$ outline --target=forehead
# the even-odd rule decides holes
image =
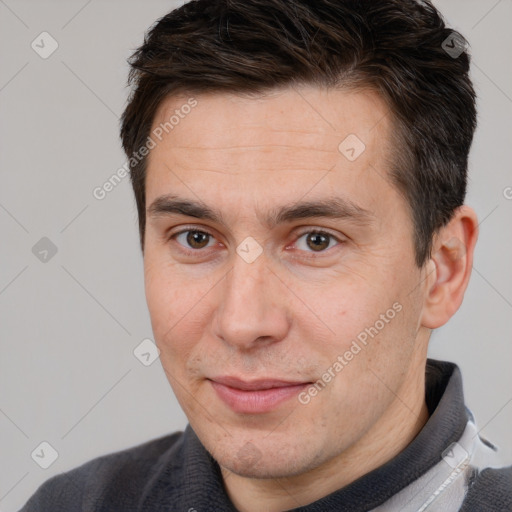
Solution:
[[[234,140],[238,144],[250,143],[256,134],[261,142],[274,143],[294,132],[298,148],[308,140],[307,149],[332,149],[332,141],[336,142],[344,132],[358,135],[369,143],[378,132],[380,138],[389,126],[388,108],[379,95],[373,90],[349,90],[320,88],[311,86],[275,89],[264,93],[254,94],[217,93],[172,96],[165,98],[160,104],[153,119],[153,130],[167,125],[177,147],[183,137],[193,144],[206,147],[217,146]],[[193,108],[188,107],[192,98],[195,104]],[[196,123],[201,118],[201,127]],[[372,134],[377,127],[377,132]]]
[[[278,89],[264,94],[248,96],[224,93],[174,96],[167,98],[160,104],[153,121],[152,134],[159,133],[148,159],[146,186],[147,204],[163,193],[178,193],[203,198],[215,196],[215,202],[222,196],[224,203],[236,204],[249,199],[260,204],[285,197],[290,201],[306,195],[311,199],[340,191],[341,184],[352,195],[358,189],[371,202],[377,187],[383,188],[391,153],[391,122],[385,102],[373,91],[338,90],[302,87]]]

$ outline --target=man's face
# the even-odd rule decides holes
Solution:
[[[220,465],[243,476],[278,477],[303,473],[349,451],[410,413],[409,403],[421,385],[427,334],[420,321],[423,304],[425,269],[418,269],[414,261],[413,228],[407,204],[388,179],[391,158],[402,149],[391,145],[391,123],[384,104],[375,93],[289,88],[256,99],[224,94],[197,95],[195,108],[183,108],[188,98],[169,98],[161,104],[153,123],[154,130],[178,111],[180,119],[149,154],[146,188],[147,216],[144,257],[146,292],[154,333],[168,379],[195,432]],[[220,218],[207,218],[200,210],[183,209],[184,202],[208,208]],[[303,203],[337,206],[338,217],[319,207],[300,208]]]

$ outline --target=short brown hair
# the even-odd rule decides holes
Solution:
[[[150,133],[155,112],[164,98],[177,93],[198,94],[204,92],[260,93],[279,87],[305,84],[330,87],[361,86],[376,89],[389,106],[400,145],[390,173],[391,180],[408,201],[414,223],[416,261],[419,267],[430,257],[434,233],[449,221],[457,207],[463,204],[466,190],[468,156],[476,126],[475,94],[469,75],[469,55],[460,47],[464,40],[459,33],[447,28],[440,14],[429,1],[396,0],[196,0],[189,2],[158,20],[147,33],[144,42],[129,59],[131,69],[128,82],[133,88],[122,118],[121,137],[124,150],[128,157],[142,147]],[[143,249],[146,217],[145,184],[147,158],[136,161],[130,160],[130,173],[138,210],[141,245]]]

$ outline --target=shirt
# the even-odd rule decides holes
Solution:
[[[498,468],[495,461],[496,447],[479,436],[473,415],[465,405],[460,371],[456,364],[428,359],[426,367],[426,402],[430,417],[415,439],[397,456],[348,485],[308,505],[293,509],[302,512],[392,512],[456,512],[512,512],[512,466]],[[43,484],[20,512],[164,512],[236,512],[224,488],[219,466],[202,444],[189,424],[184,431],[171,434],[123,451],[97,458],[73,470],[53,477]]]

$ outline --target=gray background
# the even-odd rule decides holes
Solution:
[[[141,340],[152,337],[143,288],[142,260],[138,245],[135,207],[127,177],[102,202],[93,197],[92,189],[103,184],[125,161],[118,138],[118,119],[126,99],[127,56],[141,43],[144,32],[156,19],[183,2],[110,0],[70,1],[0,0],[0,231],[0,511],[16,511],[45,479],[101,454],[121,449],[184,427],[186,422],[158,362],[146,367],[132,353]],[[501,447],[504,462],[512,463],[512,322],[512,232],[510,225],[512,202],[503,191],[512,186],[512,74],[510,69],[512,0],[445,0],[435,2],[450,23],[469,39],[474,60],[473,77],[479,96],[479,125],[471,157],[468,203],[476,209],[482,225],[471,282],[462,307],[450,323],[433,334],[430,356],[457,362],[463,371],[466,396],[483,434]],[[44,441],[49,442],[60,455],[48,469],[41,469],[30,454]],[[43,30],[49,32],[60,47],[44,60],[30,46]],[[43,237],[49,238],[58,250],[43,263],[31,249]],[[49,460],[50,451],[39,451],[39,463]]]

